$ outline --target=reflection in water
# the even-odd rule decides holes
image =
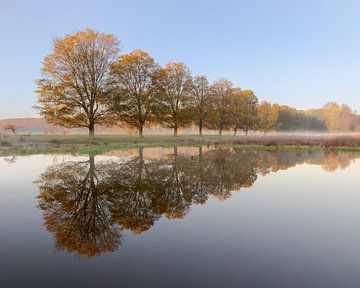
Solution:
[[[64,164],[50,168],[42,174],[38,182],[40,186],[39,206],[44,212],[45,225],[47,229],[55,234],[58,249],[65,249],[70,252],[77,251],[78,253],[90,256],[97,255],[103,252],[110,252],[115,251],[120,242],[120,229],[111,222],[108,204],[107,188],[105,174],[101,164],[95,168],[94,156],[90,156],[89,161],[83,162],[68,162]]]
[[[68,162],[48,168],[36,182],[39,187],[39,208],[44,211],[45,227],[55,235],[57,248],[72,252],[89,256],[99,255],[102,253],[115,251],[121,243],[121,230],[129,230],[135,233],[141,233],[151,228],[158,219],[163,215],[170,219],[183,218],[189,211],[192,204],[204,204],[211,195],[219,199],[228,199],[233,191],[238,191],[243,187],[251,187],[256,180],[258,174],[263,175],[280,170],[284,170],[301,163],[321,165],[327,171],[333,171],[339,168],[344,169],[359,155],[355,153],[311,151],[247,151],[235,148],[217,149],[194,148],[196,153],[185,149],[185,153],[178,152],[183,149],[174,147],[172,152],[158,157],[145,157],[143,148],[139,148],[137,154],[112,160],[103,160],[95,162],[94,156],[89,156],[89,161],[77,162]]]

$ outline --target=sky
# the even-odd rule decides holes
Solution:
[[[186,63],[194,75],[201,74],[207,75],[211,81],[226,78],[243,89],[252,89],[260,99],[304,109],[321,106],[328,101],[347,103],[360,112],[360,1],[352,0],[221,0],[216,1],[206,0],[135,0],[121,1],[63,0],[59,1],[31,0],[0,0],[0,119],[15,117],[35,117],[39,114],[31,108],[36,103],[35,82],[41,75],[41,60],[51,52],[52,39],[87,28],[91,28],[116,35],[121,43],[122,53],[127,53],[134,49],[141,49],[149,53],[161,66],[170,61],[177,61]]]

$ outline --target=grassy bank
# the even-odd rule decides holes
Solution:
[[[92,154],[98,154],[113,150],[130,148],[139,146],[150,147],[167,147],[175,145],[182,146],[216,145],[221,146],[235,145],[244,149],[279,150],[313,150],[326,149],[348,151],[360,151],[360,135],[300,135],[252,136],[205,136],[201,137],[194,135],[182,135],[177,137],[167,136],[149,136],[141,138],[132,136],[100,136],[90,139],[86,136],[47,136],[43,135],[35,136],[24,136],[16,135],[14,136],[0,136],[0,156],[15,155],[25,155],[55,153]]]

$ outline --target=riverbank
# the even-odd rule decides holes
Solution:
[[[240,136],[210,136],[182,135],[177,137],[169,136],[147,136],[142,138],[131,136],[100,136],[90,139],[86,136],[58,136],[48,135],[26,136],[14,135],[0,136],[0,156],[17,155],[47,154],[52,153],[91,154],[100,154],[109,151],[141,146],[146,147],[167,147],[176,145],[181,146],[194,146],[209,145],[224,146],[231,145],[240,147],[244,149],[271,150],[318,150],[323,149],[345,151],[360,151],[360,134],[344,135],[337,134],[311,135],[276,135],[266,136],[262,135]]]

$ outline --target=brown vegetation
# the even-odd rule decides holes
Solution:
[[[308,135],[301,134],[295,135],[288,135],[278,134],[276,135],[270,135],[265,137],[253,136],[249,136],[246,138],[242,137],[241,139],[232,141],[234,144],[249,145],[281,146],[308,146],[313,147],[315,146],[328,148],[337,147],[360,147],[360,135],[356,134],[343,135],[341,134],[336,134]]]

